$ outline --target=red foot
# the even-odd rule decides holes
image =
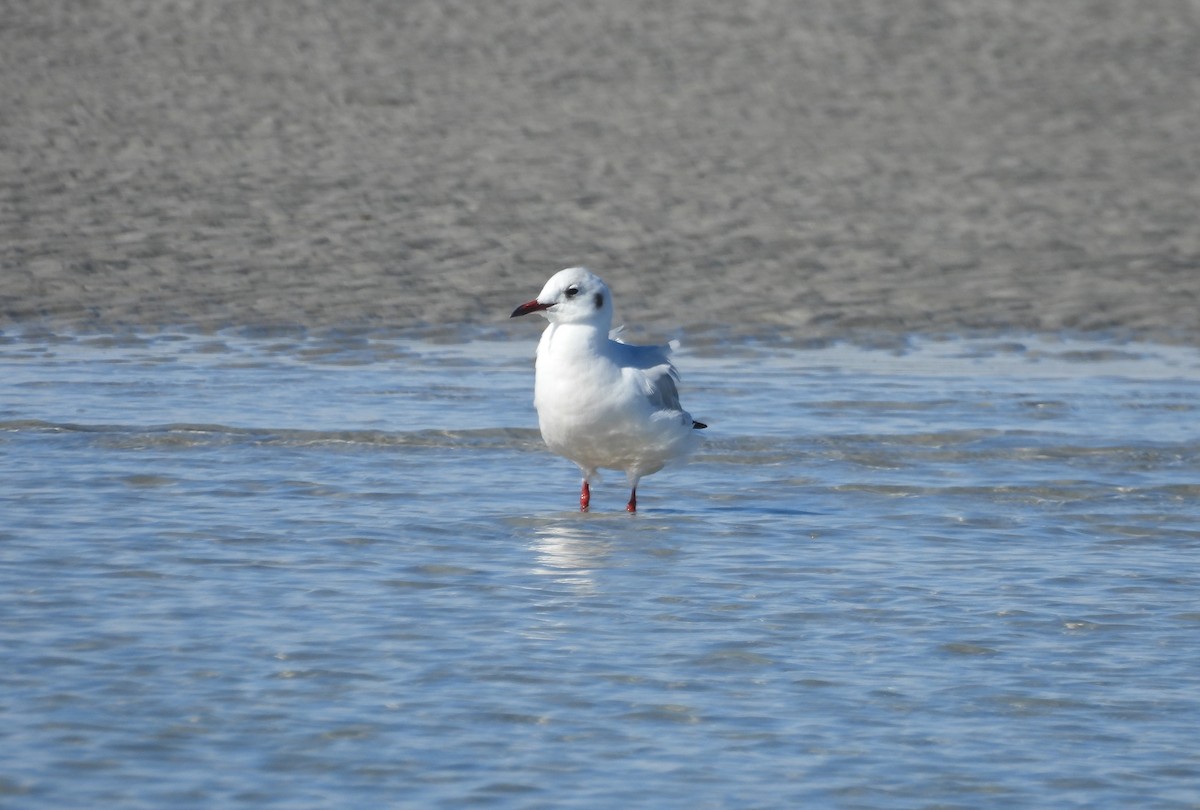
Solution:
[[[588,483],[585,478],[583,482],[580,495],[580,512],[586,512],[589,510],[590,498],[590,491]]]
[[[626,506],[626,511],[631,513],[635,513],[637,508],[636,497],[636,487],[631,492],[630,499]]]

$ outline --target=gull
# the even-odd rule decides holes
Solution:
[[[550,322],[541,337],[536,353],[534,402],[543,439],[551,451],[575,463],[583,473],[579,510],[587,512],[590,504],[590,483],[599,481],[599,468],[623,470],[632,489],[625,511],[636,512],[636,493],[640,479],[689,454],[700,442],[696,431],[706,427],[681,408],[676,385],[679,375],[669,359],[670,346],[644,346],[628,344],[610,337],[613,314],[612,296],[605,282],[586,268],[574,267],[562,270],[550,278],[536,298],[515,308],[510,318],[537,312]]]

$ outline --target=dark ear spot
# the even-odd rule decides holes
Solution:
[[[602,293],[597,292],[594,296],[594,303],[596,309],[600,309],[603,307],[604,299]]]

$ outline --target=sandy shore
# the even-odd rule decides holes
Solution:
[[[619,319],[702,336],[761,335],[792,341],[973,332],[1081,332],[1200,345],[1200,20],[1194,4],[974,0],[958,3],[549,2],[324,2],[203,0],[82,3],[50,0],[7,8],[0,34],[0,328],[14,332],[34,324],[59,329],[261,326],[408,328],[435,324],[506,327],[506,315],[563,265],[589,264],[616,290]]]

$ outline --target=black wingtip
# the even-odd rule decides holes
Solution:
[[[708,427],[707,424],[696,421],[693,421],[693,426],[692,424],[693,429],[704,429]]]

